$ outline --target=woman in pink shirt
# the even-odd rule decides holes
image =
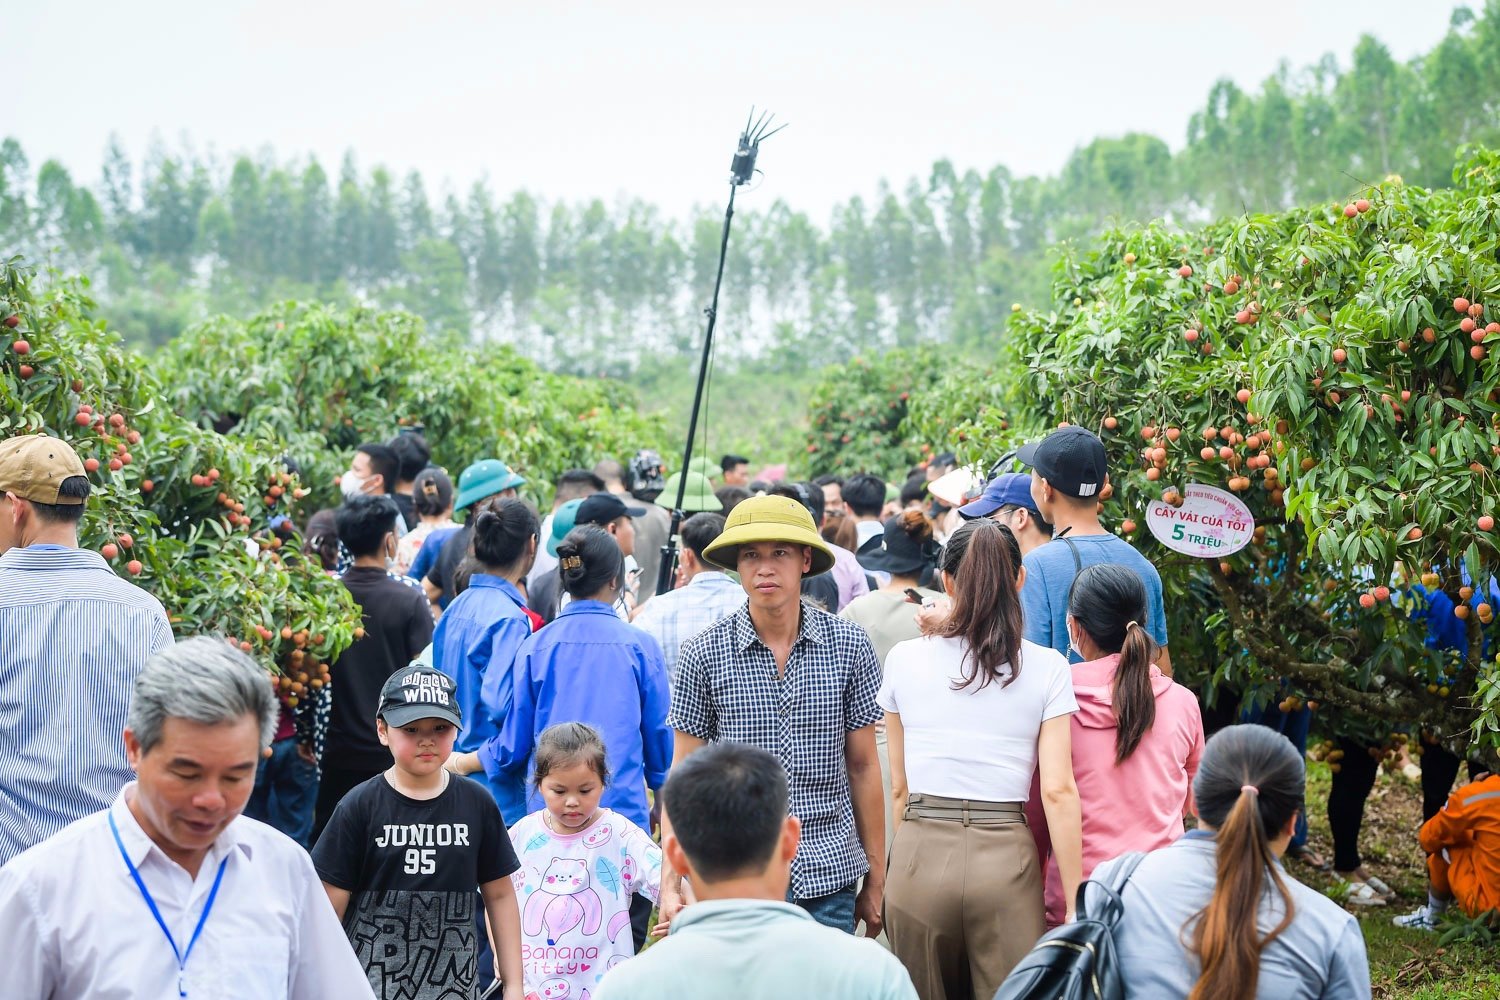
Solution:
[[[1145,585],[1131,568],[1116,564],[1095,564],[1078,573],[1069,597],[1067,622],[1071,644],[1085,660],[1072,666],[1072,679],[1079,710],[1072,718],[1072,761],[1082,807],[1083,877],[1087,879],[1095,866],[1128,851],[1151,851],[1171,844],[1184,833],[1184,815],[1191,807],[1190,791],[1204,743],[1200,708],[1193,694],[1163,674],[1154,663],[1158,649],[1141,623],[1148,621]]]

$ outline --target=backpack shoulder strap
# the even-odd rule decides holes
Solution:
[[[1146,852],[1135,851],[1124,854],[1109,884],[1109,888],[1117,894],[1123,892],[1125,886],[1142,860],[1146,857]]]
[[[1080,885],[1076,905],[1077,919],[1099,919],[1113,923],[1123,911],[1123,890],[1147,852],[1137,851],[1122,855],[1108,882],[1090,879]],[[1093,897],[1101,904],[1097,913],[1090,912],[1087,903],[1087,890],[1090,885],[1097,887]]]

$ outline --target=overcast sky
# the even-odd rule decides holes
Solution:
[[[706,3],[701,0],[582,4],[562,0],[332,3],[327,0],[3,0],[0,134],[19,137],[34,166],[57,157],[82,181],[95,182],[108,135],[114,131],[137,158],[156,136],[175,146],[186,140],[221,157],[270,146],[283,161],[316,154],[331,174],[351,148],[363,170],[380,162],[400,173],[419,168],[433,197],[484,176],[498,195],[523,187],[548,198],[640,196],[677,215],[696,203],[721,204],[736,136],[751,104],[768,107],[791,126],[762,147],[756,204],[780,197],[824,220],[830,205],[855,193],[869,195],[882,176],[902,185],[940,157],[983,171],[1002,163],[1019,173],[1054,172],[1075,147],[1097,136],[1147,131],[1180,148],[1188,120],[1219,76],[1255,90],[1283,59],[1299,69],[1331,51],[1345,66],[1360,34],[1373,32],[1403,61],[1431,47],[1445,33],[1452,4],[1442,0],[1264,0],[1251,4],[1099,0]]]

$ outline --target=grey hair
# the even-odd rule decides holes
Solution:
[[[179,718],[210,726],[237,722],[246,715],[253,715],[259,724],[261,749],[270,746],[277,725],[278,707],[269,682],[267,671],[250,657],[221,639],[204,636],[182,639],[152,656],[136,679],[127,719],[144,755],[160,742],[166,718]]]

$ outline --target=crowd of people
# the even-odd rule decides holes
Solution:
[[[14,996],[340,997],[601,1000],[666,996],[990,999],[1048,930],[1075,921],[1099,881],[1116,881],[1124,910],[1114,938],[1129,997],[1370,997],[1369,971],[1359,921],[1343,906],[1289,876],[1282,859],[1322,865],[1306,847],[1305,732],[1287,712],[1207,720],[1196,695],[1174,680],[1161,579],[1151,561],[1100,523],[1098,497],[1109,486],[1104,447],[1091,432],[1068,426],[1019,451],[1020,466],[983,481],[942,455],[893,484],[872,473],[809,482],[756,480],[744,455],[668,473],[653,450],[559,475],[545,515],[526,496],[528,480],[497,457],[449,474],[417,432],[359,446],[341,480],[342,502],[307,519],[300,557],[342,582],[362,610],[359,637],[331,665],[331,683],[289,706],[253,658],[212,636],[173,639],[165,609],[77,542],[90,481],[68,445],[40,434],[0,441],[0,732],[0,918],[12,950]],[[1457,761],[1435,754],[1421,843],[1429,858],[1430,900],[1401,925],[1431,930],[1451,905],[1472,916],[1500,906],[1500,780],[1476,762],[1456,792]],[[1351,904],[1386,899],[1347,839],[1352,799],[1328,804]]]

